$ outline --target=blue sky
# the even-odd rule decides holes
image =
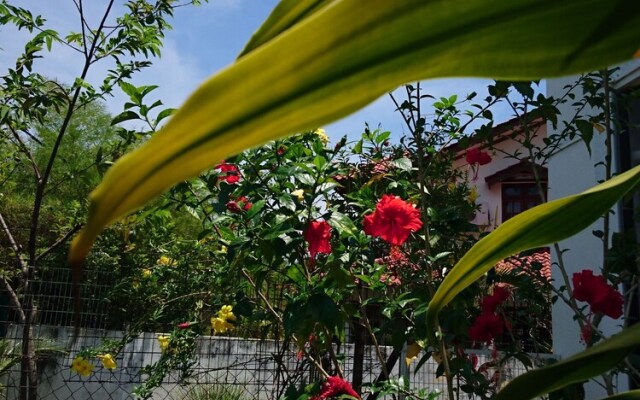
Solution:
[[[178,107],[202,80],[231,63],[254,32],[267,17],[276,4],[277,0],[212,0],[198,7],[186,7],[178,9],[172,22],[173,30],[167,33],[161,59],[154,60],[154,65],[135,77],[134,84],[157,84],[161,86],[155,93],[167,106]],[[372,128],[381,125],[382,129],[392,131],[395,138],[399,137],[406,129],[400,116],[394,110],[394,106],[388,96],[384,96],[364,109],[344,119],[324,127],[333,141],[347,133],[351,139],[358,138],[367,121]],[[40,14],[47,20],[49,27],[63,33],[80,30],[77,14],[72,0],[13,0],[14,4],[30,9],[35,14]],[[36,63],[36,69],[63,82],[71,82],[79,74],[81,65],[77,55],[63,47],[57,47],[52,54],[47,54],[45,61]],[[452,78],[427,81],[422,85],[428,93],[437,97],[457,94],[461,97],[475,90],[482,99],[486,93],[487,79]],[[28,37],[27,33],[14,31],[5,27],[0,32],[1,49],[0,54],[0,67],[3,71],[12,64]],[[106,4],[107,0],[84,0],[87,13],[95,23]],[[114,98],[108,100],[108,109],[114,114],[121,111],[124,98],[123,94],[115,94]],[[95,83],[111,65],[104,63],[97,65],[88,79]],[[504,106],[493,110],[497,123],[510,119],[510,111]],[[123,11],[121,6],[114,10],[114,15]]]

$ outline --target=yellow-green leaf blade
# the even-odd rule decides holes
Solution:
[[[239,58],[259,47],[293,26],[322,8],[330,4],[333,0],[282,0],[274,9],[266,20],[251,38],[239,56]]]
[[[514,399],[525,400],[534,398],[572,384],[580,382],[601,374],[618,365],[624,358],[628,354],[640,345],[640,325],[636,325],[586,350],[571,357],[546,367],[531,371],[516,378],[501,390],[495,400],[510,400]],[[634,397],[618,397],[613,399],[636,398]]]
[[[605,2],[593,0],[508,0],[425,1],[421,0],[335,0],[330,6],[324,7],[239,59],[231,66],[203,83],[160,132],[142,147],[116,162],[92,195],[89,219],[84,229],[72,244],[70,259],[75,265],[83,260],[100,231],[109,223],[138,208],[176,183],[196,175],[225,157],[281,136],[321,126],[357,110],[402,83],[434,77],[453,76],[486,76],[509,79],[523,79],[565,74],[597,68],[630,58],[637,49],[637,38],[640,34],[640,3],[621,0]],[[615,17],[617,23],[604,32],[595,29]],[[596,33],[596,40],[587,40]]]
[[[604,214],[622,197],[640,183],[640,165],[608,181],[594,187],[580,194],[563,198],[540,205],[515,216],[503,223],[473,246],[447,275],[429,303],[427,314],[427,323],[430,331],[435,331],[439,312],[457,295],[491,269],[497,262],[518,252],[543,246],[569,237],[586,228]]]

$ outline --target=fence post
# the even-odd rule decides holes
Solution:
[[[410,390],[410,381],[409,366],[406,361],[407,353],[407,342],[405,342],[401,351],[400,359],[399,372],[399,378],[402,380],[403,386]],[[405,395],[401,393],[397,396],[399,400],[405,400]]]

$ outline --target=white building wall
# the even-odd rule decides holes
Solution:
[[[605,151],[605,136],[595,133],[591,144],[592,152],[590,156],[584,143],[578,139],[566,143],[555,156],[550,159],[548,167],[549,179],[548,196],[551,200],[578,193],[597,184],[605,175],[604,167],[596,164],[604,161]],[[563,261],[570,282],[573,273],[588,268],[600,273],[603,256],[602,242],[592,234],[592,230],[603,230],[602,218],[582,232],[560,243],[561,249],[567,250],[563,255]],[[563,358],[584,350],[584,344],[580,343],[580,334],[578,324],[573,318],[573,313],[569,307],[560,300],[554,304],[552,313],[553,345],[554,353]],[[640,62],[635,61],[624,65],[617,75],[616,80],[612,83],[612,87],[620,87],[632,81],[634,73],[640,76]],[[564,86],[577,80],[577,76],[547,80],[547,96],[561,96],[565,91]],[[605,316],[599,326],[605,335],[612,335],[621,329],[622,320],[614,320]],[[556,288],[566,285],[558,267],[558,255],[552,251],[552,275]],[[606,393],[600,385],[592,383],[585,386],[587,400],[605,397]],[[558,124],[559,129],[564,126],[563,121],[571,118],[576,111],[569,105],[560,106],[562,117]],[[620,227],[618,217],[622,213],[618,212],[611,217],[611,232],[619,231]],[[620,376],[615,383],[621,391],[626,390],[628,383],[626,376]],[[548,122],[547,127],[549,135],[555,133],[552,124]],[[582,91],[575,91],[578,99]],[[615,158],[613,171],[617,171]],[[614,148],[613,155],[618,151]]]

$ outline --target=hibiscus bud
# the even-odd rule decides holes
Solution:
[[[346,143],[347,139],[345,135],[335,146],[334,149],[335,152],[339,151]]]
[[[241,213],[242,211],[237,202],[233,200],[231,200],[226,203],[226,207],[230,212],[235,213]]]
[[[189,322],[184,322],[179,324],[176,326],[180,329],[186,329],[190,327],[191,325],[191,323]]]

